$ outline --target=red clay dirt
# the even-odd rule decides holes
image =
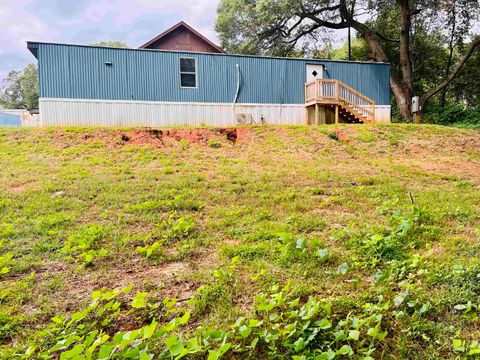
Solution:
[[[338,137],[340,141],[348,143],[351,143],[351,139],[350,138],[342,129],[338,128],[334,130],[336,131],[335,132]]]
[[[122,131],[117,144],[122,145],[127,143],[139,145],[167,146],[177,142],[186,141],[192,144],[208,145],[211,140],[217,140],[222,141],[226,140],[233,144],[244,139],[252,130],[248,128],[220,128],[216,129],[170,129],[160,130],[154,129],[136,130]]]

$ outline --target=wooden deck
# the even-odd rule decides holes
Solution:
[[[308,123],[318,124],[325,123],[325,116],[322,117],[321,112],[328,109],[334,112],[335,123],[345,122],[350,123],[375,123],[375,102],[356,90],[338,80],[332,79],[318,79],[305,84],[305,106],[310,109],[314,109],[314,121],[308,121]]]

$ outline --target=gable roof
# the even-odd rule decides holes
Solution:
[[[147,49],[151,45],[160,40],[179,28],[183,28],[192,33],[201,39],[220,53],[224,53],[226,52],[217,45],[208,39],[189,25],[183,21],[180,22],[171,27],[160,34],[139,47],[141,49]]]

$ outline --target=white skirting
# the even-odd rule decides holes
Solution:
[[[391,106],[389,105],[376,105],[375,108],[375,122],[378,123],[391,123]]]
[[[212,126],[232,126],[238,124],[237,117],[241,114],[250,114],[244,117],[257,123],[262,123],[262,117],[265,124],[296,124],[300,125],[305,123],[306,110],[302,104],[287,105],[273,104],[237,104],[232,108],[232,104],[216,103],[187,103],[165,102],[116,101],[94,100],[50,99],[40,99],[40,110],[42,126],[99,126],[132,127]]]
[[[306,107],[302,104],[242,104],[210,103],[149,102],[137,101],[91,100],[40,98],[40,126],[93,126],[136,127],[209,126],[217,126],[221,127],[238,125],[240,119],[253,123],[302,125],[306,124]],[[390,114],[390,107],[388,107],[388,119]]]

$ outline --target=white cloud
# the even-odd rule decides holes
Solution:
[[[161,1],[155,0],[124,0],[120,1],[108,0],[100,0],[88,6],[85,12],[88,20],[94,22],[99,22],[109,16],[114,17],[113,26],[118,29],[129,26],[134,22],[144,16],[149,15],[157,17],[159,24],[166,24],[167,28],[182,19],[193,26],[208,37],[212,37],[217,38],[213,28],[216,16],[216,8],[219,0],[187,0],[181,1],[165,0]],[[163,26],[158,28],[158,34],[166,29]]]
[[[47,32],[47,28],[43,22],[35,17],[35,14],[30,13],[24,9],[29,7],[31,1],[26,1],[25,7],[17,3],[2,1],[0,4],[0,29],[2,29],[2,36],[0,42],[0,53],[15,50],[25,49],[25,41],[38,38],[40,34],[44,34]]]
[[[91,43],[103,40],[115,40],[124,41],[133,46],[139,45],[181,20],[185,21],[207,37],[216,42],[217,38],[214,28],[216,9],[219,0],[137,0],[0,0],[0,82],[8,71],[14,69],[19,70],[34,59],[27,49],[25,44],[26,40],[74,43]]]

